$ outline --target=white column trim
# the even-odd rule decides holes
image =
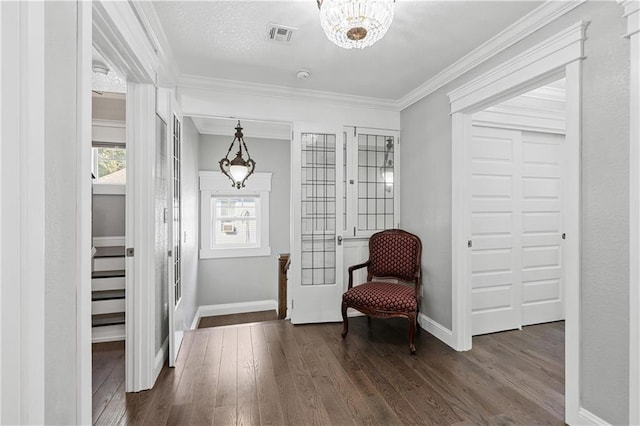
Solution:
[[[77,1],[77,68],[76,107],[77,131],[76,146],[78,158],[77,167],[77,199],[76,210],[77,224],[76,240],[77,254],[76,258],[77,278],[76,286],[77,302],[76,336],[77,346],[77,392],[78,398],[76,419],[79,424],[90,424],[92,419],[92,352],[91,305],[91,262],[92,234],[91,211],[92,200],[91,189],[92,181],[88,172],[91,168],[91,96],[92,74],[91,70],[92,54],[92,8],[90,3]]]
[[[151,388],[154,382],[155,340],[155,211],[155,152],[156,148],[155,129],[155,87],[151,85],[128,83],[126,104],[127,118],[127,138],[128,142],[127,157],[127,180],[126,213],[127,217],[126,246],[134,249],[134,257],[126,257],[126,343],[125,347],[126,369],[126,392],[135,392]]]
[[[44,331],[45,327],[44,222],[45,177],[44,172],[45,133],[44,126],[44,3],[1,2],[0,6],[1,36],[4,40],[0,56],[2,61],[0,121],[1,139],[13,142],[0,145],[0,157],[2,180],[0,199],[3,207],[0,219],[2,265],[9,266],[0,270],[0,301],[4,323],[0,336],[1,355],[0,364],[1,385],[4,390],[0,396],[1,424],[45,424],[45,364]]]
[[[629,289],[630,293],[629,356],[629,424],[640,424],[640,290],[639,286],[640,280],[640,2],[636,0],[626,0],[619,2],[623,10],[623,15],[627,20],[627,32],[626,36],[630,42],[630,108],[629,112],[630,140],[630,254]]]

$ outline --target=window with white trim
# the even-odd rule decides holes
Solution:
[[[246,181],[246,187],[239,190],[231,186],[230,180],[220,172],[203,172],[200,175],[201,209],[201,239],[200,258],[225,258],[236,257],[269,256],[271,252],[269,244],[269,196],[271,188],[271,173],[255,173]]]

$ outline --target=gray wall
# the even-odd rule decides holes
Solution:
[[[183,234],[182,247],[182,256],[183,284],[182,291],[184,315],[184,328],[188,329],[191,325],[198,306],[197,293],[198,289],[199,237],[199,194],[198,165],[200,141],[199,143],[199,134],[192,121],[189,117],[185,117],[183,121],[182,148],[182,227]]]
[[[201,259],[198,268],[198,301],[200,305],[247,302],[262,300],[277,300],[278,264],[277,257],[279,253],[289,253],[290,242],[290,142],[286,140],[265,139],[246,137],[245,141],[253,158],[256,162],[256,172],[272,172],[272,190],[270,194],[270,237],[271,257],[249,257],[225,259]],[[229,137],[202,135],[200,141],[200,170],[219,170],[218,161],[226,152],[232,139],[231,132]],[[235,276],[236,271],[242,271],[242,277]],[[245,134],[249,130],[245,128]]]
[[[619,6],[614,2],[587,2],[514,46],[403,111],[401,115],[403,143],[402,156],[402,181],[409,182],[417,176],[425,185],[403,185],[401,219],[403,227],[420,235],[425,248],[423,257],[424,287],[423,312],[446,327],[451,327],[451,127],[447,92],[580,20],[592,21],[587,30],[583,73],[582,208],[582,291],[581,391],[582,407],[614,425],[628,423],[628,346],[629,312],[628,304],[629,232],[629,163],[628,159],[629,147],[629,49],[628,40],[623,38],[625,23]]]
[[[77,276],[75,252],[77,252],[76,223],[78,219],[76,210],[78,197],[77,191],[77,118],[75,109],[62,107],[76,105],[77,94],[76,87],[77,5],[71,2],[54,4],[46,2],[45,7],[45,131],[45,218],[45,307],[44,369],[45,373],[45,424],[77,424],[76,410],[79,399],[77,392],[77,375],[78,347],[76,323],[77,317],[76,288]]]
[[[93,196],[92,237],[102,237],[125,236],[125,195],[106,195],[98,194]]]

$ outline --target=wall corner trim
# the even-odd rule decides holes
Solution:
[[[261,300],[259,301],[233,303],[210,305],[203,305],[199,306],[194,317],[191,327],[192,330],[197,328],[201,317],[225,315],[273,310],[277,310],[278,304],[276,300]]]
[[[453,335],[452,331],[442,325],[441,324],[422,313],[419,313],[418,320],[421,328],[425,330],[444,343],[457,351],[456,342]]]
[[[579,424],[586,425],[611,426],[609,422],[607,422],[591,412],[582,407],[578,411],[578,420]]]
[[[571,0],[562,2],[548,1],[543,4],[510,26],[439,73],[397,101],[401,111],[425,97],[515,44],[556,19],[581,5],[587,0]]]
[[[167,336],[156,354],[154,361],[154,366],[153,383],[155,383],[166,362],[168,354],[169,337]]]

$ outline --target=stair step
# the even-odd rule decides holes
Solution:
[[[120,313],[102,314],[92,316],[92,326],[95,327],[107,326],[121,324],[125,324],[125,312]]]
[[[106,278],[121,277],[125,277],[125,270],[107,270],[105,271],[93,271],[92,274],[92,279]]]
[[[111,299],[93,300],[91,304],[92,306],[92,314],[96,315],[100,314],[104,314],[125,312],[126,308],[126,302],[124,298],[120,298],[118,299]]]
[[[108,277],[96,278],[92,279],[92,291],[122,290],[125,288],[125,276],[120,276],[118,277]]]
[[[108,300],[115,299],[125,299],[125,289],[117,289],[119,290],[114,290],[92,291],[92,301]]]
[[[123,257],[125,256],[125,246],[104,246],[100,247],[96,247],[96,252],[93,258]]]
[[[118,270],[125,269],[126,259],[124,256],[118,256],[114,257],[102,257],[93,259],[93,271]]]

